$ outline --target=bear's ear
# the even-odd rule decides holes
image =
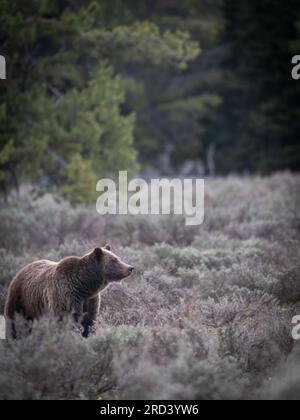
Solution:
[[[109,251],[111,251],[111,249],[110,245],[106,244],[104,248],[105,249]]]
[[[94,254],[97,261],[98,262],[100,263],[103,255],[103,252],[101,248],[97,248],[94,250]]]

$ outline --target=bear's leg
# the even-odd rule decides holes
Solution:
[[[74,301],[72,305],[72,309],[71,311],[75,324],[80,324],[82,318],[83,312],[83,303],[79,301]]]
[[[15,339],[17,338],[17,333],[15,324],[15,320],[14,319],[10,319],[6,318],[6,338]]]
[[[6,301],[4,313],[6,322],[6,332],[7,338],[16,339],[17,337],[16,321],[15,318],[17,314],[18,314],[22,315],[23,313],[22,309],[19,304],[18,294],[9,293]]]
[[[85,311],[84,317],[82,323],[84,329],[83,333],[83,337],[87,338],[89,336],[91,328],[93,327],[98,316],[100,307],[100,295],[96,297],[86,301],[84,305],[84,313]]]
[[[32,329],[30,328],[28,322],[34,320],[30,319],[25,319],[24,314],[23,316],[23,311],[19,312],[16,312],[13,316],[9,318],[7,317],[5,318],[6,322],[6,332],[7,338],[15,339],[31,334]],[[18,327],[18,333],[17,330],[17,325]]]

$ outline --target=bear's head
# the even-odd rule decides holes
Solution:
[[[121,260],[121,258],[114,254],[111,250],[109,245],[104,246],[106,247],[96,249],[80,259],[79,272],[78,278],[80,279],[80,285],[79,285],[86,294],[91,295],[98,293],[111,283],[120,281],[131,275],[134,269],[132,266],[127,264]]]
[[[84,257],[83,258],[84,263],[85,261],[85,266],[90,274],[94,274],[94,279],[97,278],[97,282],[101,282],[100,286],[104,286],[112,282],[117,282],[122,280],[130,276],[134,270],[134,267],[131,266],[122,261],[121,258],[114,254],[111,250],[110,246],[106,245],[105,247],[101,248],[97,248],[92,252]]]
[[[121,258],[116,255],[111,251],[111,246],[107,245],[103,248],[95,248],[94,252],[96,259],[101,267],[101,273],[105,281],[110,282],[120,281],[130,276],[134,270],[134,267],[131,266],[122,261]]]

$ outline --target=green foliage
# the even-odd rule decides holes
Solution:
[[[291,0],[273,6],[272,0],[245,2],[234,0],[214,0],[210,1],[186,0],[177,3],[173,0],[146,2],[142,0],[100,2],[92,1],[31,1],[3,0],[1,4],[0,29],[0,49],[7,59],[8,79],[0,85],[0,189],[7,196],[11,188],[18,189],[21,182],[30,180],[47,189],[52,188],[75,204],[93,200],[95,179],[122,169],[147,171],[155,169],[166,174],[180,173],[185,175],[245,172],[269,173],[279,169],[299,170],[299,108],[298,104],[299,86],[291,77],[291,57],[299,52],[299,1]]]
[[[10,161],[14,151],[14,144],[13,140],[11,140],[7,143],[6,143],[0,153],[0,167],[2,167],[2,169],[0,173],[0,182],[4,180],[6,175],[5,169],[5,165],[7,165]]]
[[[95,194],[93,189],[97,181],[97,178],[92,170],[92,166],[90,162],[82,159],[80,154],[74,154],[71,159],[70,163],[64,173],[66,180],[59,188],[60,195],[64,198],[68,200],[72,205],[76,205],[82,203],[87,203],[92,202],[95,198]]]
[[[243,2],[236,0],[224,0],[224,13],[226,20],[226,28],[223,38],[230,46],[224,65],[224,84],[223,89],[224,105],[220,110],[220,114],[222,130],[218,136],[218,166],[222,172],[227,172],[233,168],[239,171],[257,171],[261,173],[269,173],[275,170],[289,168],[293,170],[299,170],[300,150],[297,135],[299,131],[299,108],[297,104],[299,96],[299,85],[291,78],[291,59],[294,54],[294,49],[299,41],[299,33],[297,29],[297,21],[300,10],[298,0],[288,0],[282,3],[270,0],[260,1]],[[228,160],[222,157],[228,153]]]
[[[1,154],[0,169],[2,190],[5,194],[14,183],[16,187],[21,178],[42,182],[43,186],[51,187],[75,204],[92,201],[97,177],[123,170],[131,171],[137,168],[137,152],[134,142],[135,112],[125,107],[126,96],[125,85],[126,68],[134,63],[139,66],[153,66],[159,68],[167,66],[182,69],[199,54],[199,46],[186,31],[163,29],[153,22],[137,21],[132,17],[128,20],[127,6],[121,5],[124,25],[121,18],[117,25],[114,19],[111,7],[92,1],[60,2],[35,1],[30,4],[4,0],[2,8],[1,19],[0,42],[9,59],[9,79],[0,95],[1,107]],[[111,21],[104,18],[111,13]]]
[[[150,62],[157,66],[165,64],[178,66],[181,69],[186,69],[188,62],[196,58],[200,52],[199,47],[197,42],[191,41],[190,36],[187,32],[178,30],[174,32],[167,30],[163,32],[160,29],[155,23],[146,22],[137,22],[129,26],[118,26],[110,31],[101,31],[99,36],[98,32],[92,32],[90,37],[100,43],[99,47],[102,53],[115,63],[145,63]]]
[[[136,156],[133,141],[134,115],[123,116],[120,111],[120,107],[124,99],[124,88],[120,77],[114,76],[111,68],[105,67],[99,69],[86,88],[70,90],[58,100],[39,89],[35,91],[32,98],[33,105],[27,118],[30,122],[29,126],[24,127],[24,132],[28,133],[29,143],[44,145],[39,164],[43,174],[47,176],[52,183],[57,186],[61,195],[75,204],[82,202],[89,202],[96,199],[95,188],[98,176],[110,173],[114,173],[118,170],[133,169]],[[43,117],[46,112],[48,118]]]

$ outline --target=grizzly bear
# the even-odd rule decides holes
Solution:
[[[35,262],[27,266],[17,273],[9,287],[5,305],[5,315],[8,325],[7,332],[13,339],[17,336],[14,320],[17,313],[28,321],[32,321],[44,315],[49,315],[61,319],[71,314],[75,322],[83,328],[83,336],[88,337],[91,329],[94,324],[99,313],[100,305],[100,293],[112,282],[120,281],[129,276],[135,268],[123,262],[117,255],[112,253],[110,248],[107,244],[104,248],[97,248],[92,252],[82,257],[68,257],[57,263],[45,260]]]

